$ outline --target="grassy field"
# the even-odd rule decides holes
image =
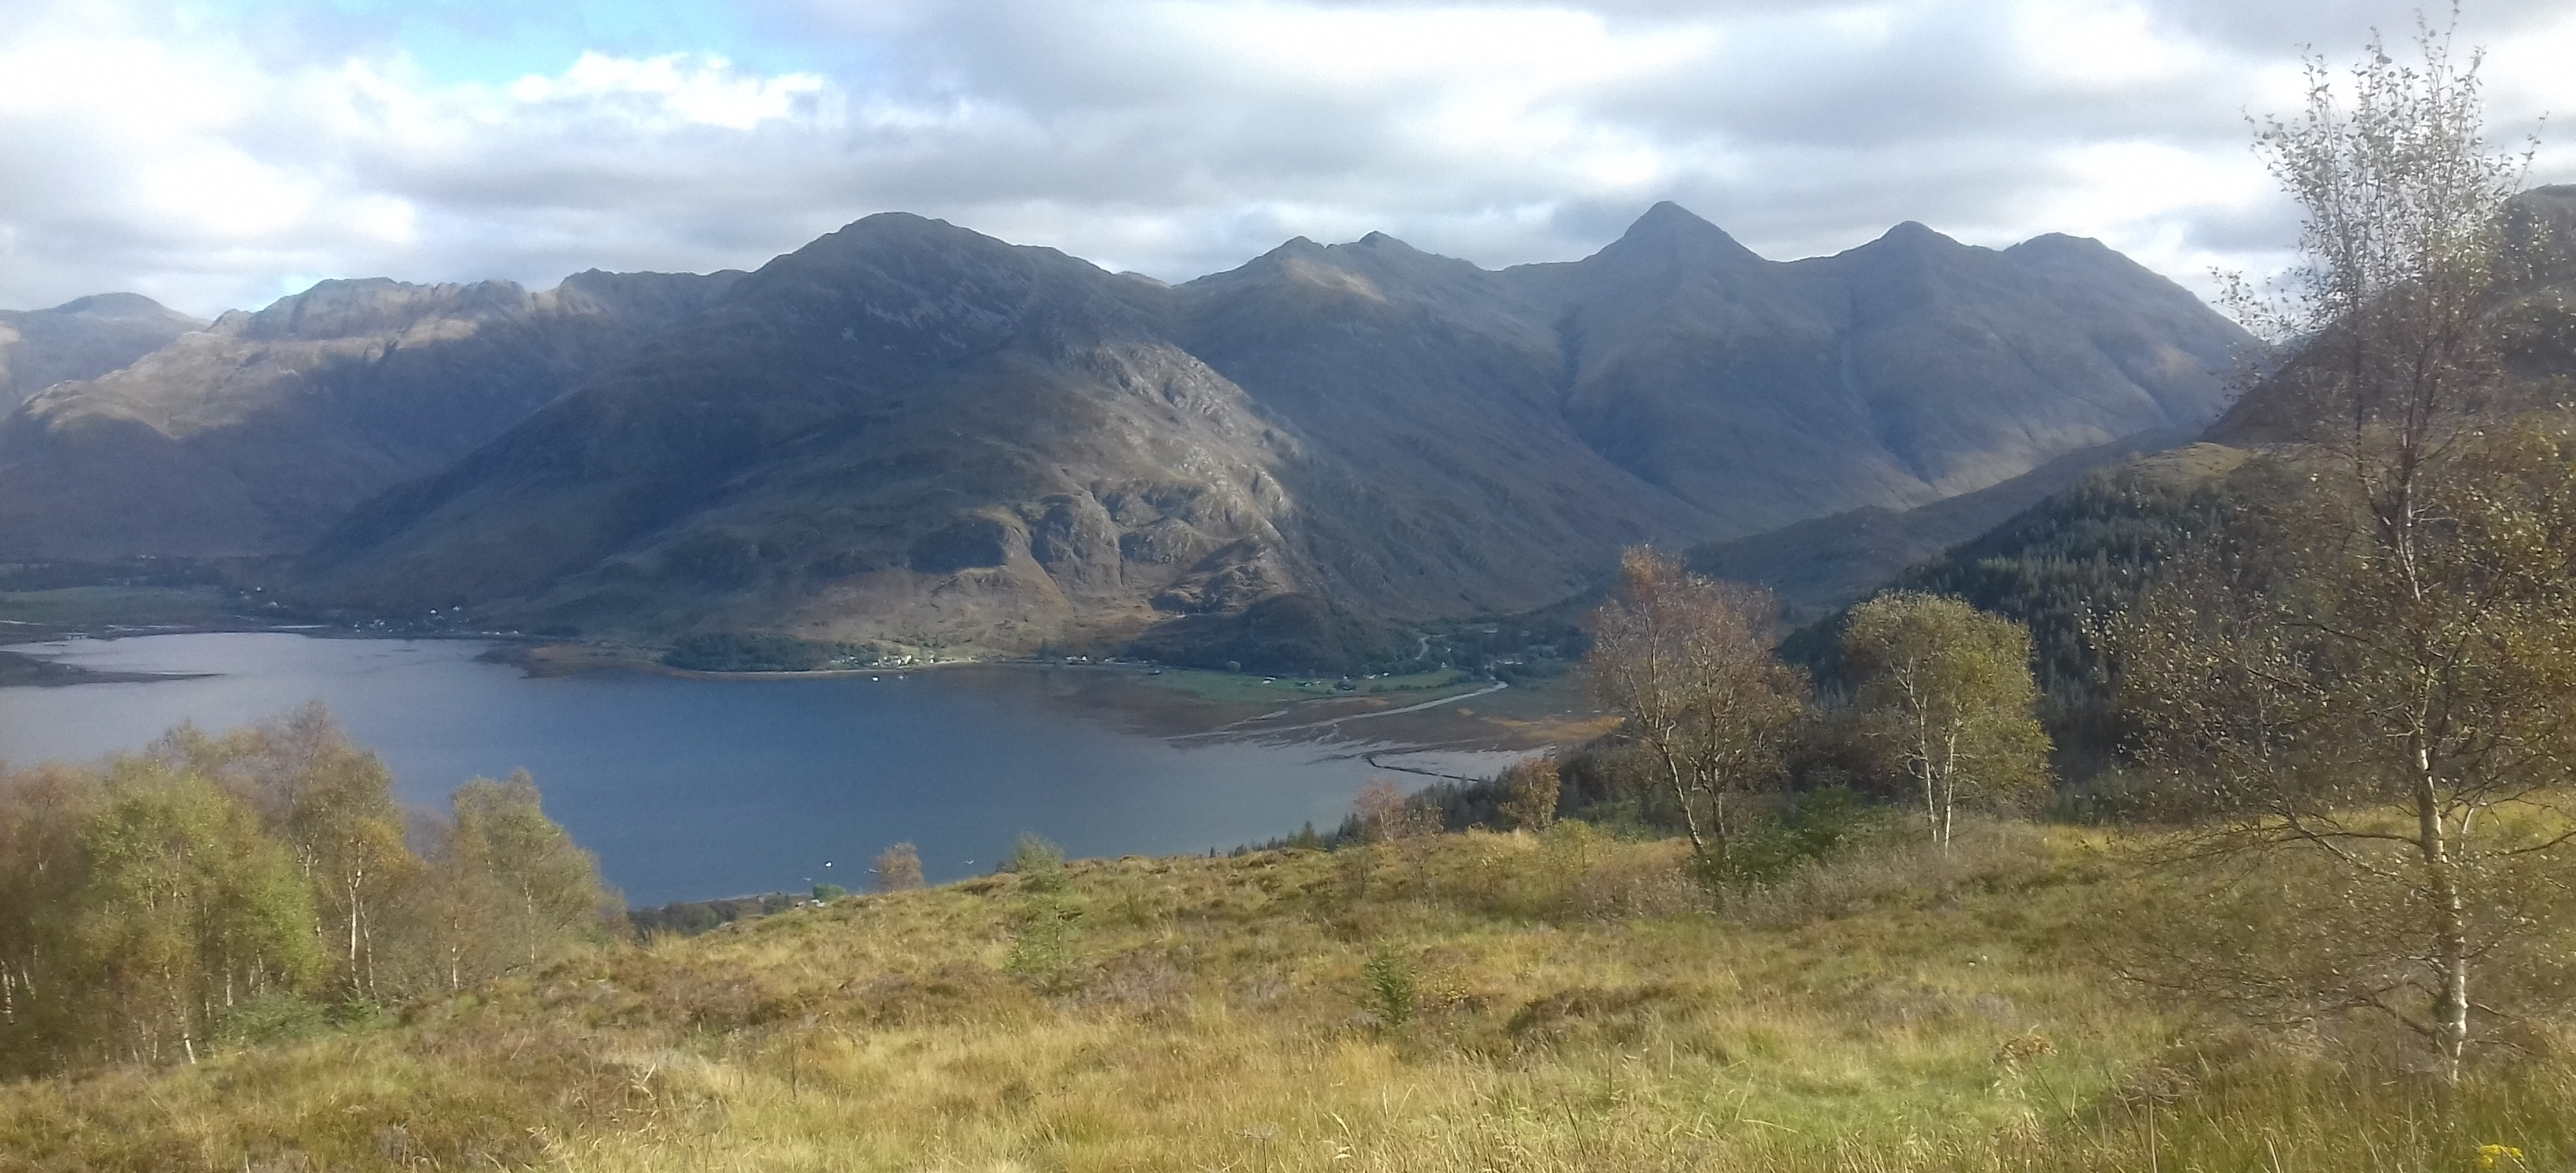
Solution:
[[[237,621],[230,592],[218,587],[148,587],[80,586],[47,590],[0,592],[0,622],[49,630],[80,630],[112,625],[137,626],[173,625],[190,626]]]
[[[1674,844],[1615,842],[1573,825],[1540,836],[1473,833],[1342,851],[1073,863],[1059,885],[1011,875],[779,914],[698,937],[629,947],[300,1041],[239,1048],[190,1068],[115,1071],[0,1088],[0,1169],[1138,1170],[2469,1170],[2489,1143],[2496,1168],[2563,1168],[2571,1154],[2576,1068],[2547,1055],[2478,1075],[2447,1104],[2398,1068],[2353,1064],[2309,1043],[2230,1034],[2134,996],[2093,962],[2097,943],[2120,929],[2099,837],[2011,823],[1978,828],[1946,870],[1902,840],[1878,845],[1716,913],[1681,876]]]

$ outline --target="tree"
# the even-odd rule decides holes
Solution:
[[[1689,573],[1677,559],[1639,546],[1626,552],[1616,593],[1588,621],[1594,642],[1584,665],[1595,695],[1623,718],[1621,733],[1645,747],[1675,804],[1703,874],[1731,876],[1733,843],[1751,815],[1751,801],[1785,774],[1785,750],[1808,712],[1806,675],[1773,655],[1770,638],[1777,602],[1755,587],[1720,583]]]
[[[2183,975],[2259,1018],[2296,1020],[2353,1009],[2377,1010],[2423,1036],[2454,1076],[2481,1019],[2509,1013],[2499,991],[2472,998],[2472,967],[2508,970],[2539,958],[2534,935],[2555,920],[2545,873],[2570,854],[2563,787],[2576,782],[2576,560],[2576,469],[2568,464],[2566,423],[2496,423],[2451,443],[2411,473],[2413,506],[2428,519],[2398,548],[2362,483],[2323,475],[2287,499],[2257,503],[2250,517],[2176,568],[2112,634],[2128,700],[2146,732],[2139,751],[2184,813],[2210,820],[2180,840],[2177,858],[2245,864],[2296,857],[2270,875],[2316,874],[2313,885],[2264,885],[2266,897],[2323,933],[2295,959],[2260,955],[2209,965],[2207,947],[2183,959]]]
[[[142,758],[114,762],[103,799],[79,835],[87,874],[71,901],[76,917],[73,933],[87,962],[90,1006],[112,1024],[97,1034],[121,1036],[128,1056],[151,1062],[184,1054],[191,1063],[221,1013],[241,1000],[276,989],[298,988],[320,968],[320,952],[311,934],[312,905],[288,852],[261,834],[254,814],[206,779]]]
[[[2400,64],[2374,36],[2343,88],[2322,57],[2307,62],[2308,104],[2300,118],[2259,123],[2255,140],[2272,173],[2305,212],[2299,244],[2301,259],[2278,289],[2262,291],[2235,277],[2225,299],[2236,316],[2280,351],[2279,368],[2248,400],[2269,427],[2337,455],[2366,492],[2388,543],[2402,548],[2417,517],[2409,506],[2420,467],[2467,419],[2507,405],[2496,357],[2500,334],[2486,318],[2519,266],[2507,250],[2508,207],[2532,156],[2495,155],[2484,145],[2477,53],[2463,70],[2452,62],[2449,33],[2420,27],[2420,64]]]
[[[0,1078],[34,1074],[60,1065],[73,1039],[73,1000],[79,987],[81,958],[72,935],[72,899],[87,872],[79,835],[100,797],[100,781],[93,773],[61,766],[42,766],[12,775],[0,774]]]
[[[453,819],[445,832],[434,868],[436,934],[445,957],[451,989],[520,964],[534,966],[563,946],[599,936],[613,901],[599,880],[595,858],[543,813],[540,791],[526,770],[517,770],[505,782],[477,777],[459,788],[452,796]]]
[[[1920,791],[1931,836],[1945,856],[1950,849],[1957,807],[1970,802],[2002,800],[2046,785],[2050,744],[2034,714],[2037,692],[2030,667],[2031,643],[2028,629],[2008,619],[1983,612],[1956,598],[1889,591],[1852,609],[1840,643],[1843,661],[1855,684],[1854,704],[1864,736],[1908,776]]]
[[[1373,773],[1353,799],[1353,825],[1363,839],[1369,842],[1396,842],[1420,840],[1436,834],[1441,830],[1440,812],[1406,793],[1391,776]]]
[[[1551,756],[1520,761],[1507,770],[1500,779],[1504,794],[1500,813],[1516,828],[1537,832],[1544,831],[1556,821],[1561,796],[1562,784],[1557,764]]]
[[[924,884],[924,876],[918,850],[915,845],[907,841],[891,846],[877,856],[873,868],[875,889],[880,892],[893,892],[921,888]]]
[[[318,917],[316,931],[331,952],[340,994],[350,999],[377,997],[375,930],[380,909],[391,905],[422,870],[420,862],[404,842],[401,817],[393,800],[391,774],[376,755],[352,742],[319,701],[220,736],[208,736],[185,724],[156,741],[152,751],[160,759],[219,782],[258,812],[269,833],[288,843],[312,892]]]
[[[2306,215],[2297,280],[2264,320],[2298,344],[2275,378],[2253,391],[2299,445],[2280,455],[2282,491],[2248,503],[2242,517],[2177,564],[2137,611],[2108,631],[2145,733],[2139,750],[2174,796],[2213,821],[2183,839],[2178,856],[2313,880],[2258,886],[2283,916],[2322,929],[2301,958],[2214,958],[2209,947],[2175,960],[2180,978],[2263,1017],[2306,1018],[2358,1008],[2381,1012],[2427,1039],[2450,1079],[2503,1000],[2473,996],[2472,968],[2504,969],[2543,921],[2535,885],[2570,842],[2557,792],[2576,771],[2576,665],[2576,490],[2564,413],[2532,415],[2500,368],[2495,310],[2513,286],[2504,227],[2525,160],[2491,153],[2483,143],[2475,57],[2456,67],[2446,32],[2419,30],[2420,64],[2397,64],[2375,38],[2345,88],[2316,60],[2304,117],[2263,126],[2257,142]]]

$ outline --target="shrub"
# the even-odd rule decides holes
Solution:
[[[1363,1006],[1384,1027],[1399,1028],[1411,1021],[1418,1008],[1419,982],[1417,967],[1412,958],[1391,945],[1381,944],[1374,948],[1363,964]]]
[[[1054,877],[1064,871],[1064,850],[1043,835],[1025,830],[1010,848],[1010,856],[1002,856],[1002,869],[1025,879],[1040,879]]]
[[[1008,922],[1012,945],[1003,967],[1004,972],[1043,993],[1062,993],[1072,987],[1081,931],[1082,912],[1056,888],[1038,890],[1013,911]]]
[[[1870,804],[1850,788],[1837,786],[1796,795],[1769,817],[1753,823],[1732,847],[1722,868],[1716,865],[1703,870],[1701,880],[1717,890],[1738,891],[1777,883],[1803,866],[1835,856],[1864,836],[1890,823],[1887,809]]]

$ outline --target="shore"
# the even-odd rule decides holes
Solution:
[[[1560,677],[1517,687],[1452,671],[1354,680],[1345,692],[1337,679],[1236,673],[1119,661],[968,659],[878,667],[749,672],[684,669],[660,663],[657,650],[636,645],[559,642],[498,643],[485,657],[541,677],[591,671],[628,671],[681,679],[742,682],[871,679],[891,681],[925,673],[1038,675],[1066,705],[1113,717],[1131,730],[1168,737],[1325,740],[1337,738],[1382,745],[1519,750],[1581,742],[1606,730],[1612,721],[1596,709],[1572,677]]]
[[[0,687],[17,686],[55,687],[86,684],[147,682],[196,678],[196,674],[104,672],[46,660],[0,649]]]

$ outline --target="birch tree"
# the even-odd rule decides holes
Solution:
[[[1918,789],[1931,838],[1946,858],[1954,836],[1956,812],[1963,805],[2005,801],[2046,787],[2050,744],[2035,715],[2037,691],[2030,665],[2031,641],[2026,626],[1979,610],[1956,598],[1890,591],[1853,608],[1842,636],[1841,654],[1855,685],[1854,704],[1865,736],[1889,762],[1901,769]]]
[[[299,988],[319,967],[310,900],[285,849],[261,834],[255,816],[206,779],[145,759],[124,759],[113,764],[103,799],[80,833],[85,879],[71,900],[76,919],[72,933],[87,963],[81,999],[103,1025],[95,1036],[115,1040],[124,1057],[142,1061],[195,1060],[225,1009],[270,990]]]
[[[392,797],[392,774],[375,754],[353,743],[323,705],[315,702],[242,729],[211,737],[185,725],[162,737],[153,748],[154,756],[217,781],[257,811],[267,832],[288,844],[314,899],[316,935],[331,959],[337,993],[348,1000],[379,997],[376,954],[379,922],[421,871],[421,863],[404,842],[401,816]]]
[[[466,783],[452,795],[453,816],[435,863],[434,929],[453,987],[520,965],[537,965],[559,949],[597,937],[613,900],[600,881],[595,858],[543,813],[541,795],[528,773],[522,769],[503,782],[479,777]]]
[[[1594,643],[1584,663],[1594,695],[1622,717],[1622,733],[1645,749],[1679,814],[1703,875],[1735,876],[1734,848],[1754,812],[1754,801],[1783,777],[1787,745],[1808,713],[1806,675],[1773,655],[1770,636],[1777,605],[1767,592],[1739,584],[1719,583],[1688,572],[1678,560],[1641,546],[1626,552],[1616,592],[1589,620]]]
[[[2288,444],[2276,454],[2281,491],[2250,498],[2238,522],[2185,556],[2133,615],[2109,630],[2131,704],[2146,729],[2141,755],[2205,824],[2179,842],[2179,858],[2225,864],[2237,878],[2218,898],[2260,900],[2315,933],[2296,957],[2224,954],[2231,920],[2185,921],[2202,935],[2165,972],[2260,1017],[2298,1020],[2363,1008],[2402,1023],[2430,1043],[2449,1079],[2509,1000],[2475,980],[2547,954],[2546,873],[2569,844],[2560,794],[2576,768],[2576,562],[2576,493],[2567,416],[2518,397],[2500,362],[2498,309],[2516,283],[2505,229],[2525,161],[2484,144],[2475,54],[2455,62],[2447,33],[2421,29],[2414,62],[2397,62],[2375,38],[2345,76],[2312,60],[2304,114],[2260,126],[2257,145],[2305,213],[2301,266],[2284,292],[2247,315],[2286,346],[2277,374],[2249,396]]]
[[[50,764],[14,774],[0,774],[0,1078],[33,1074],[61,1065],[72,1034],[73,998],[80,987],[80,956],[72,932],[71,904],[86,871],[79,834],[100,796],[99,779],[91,772]]]

